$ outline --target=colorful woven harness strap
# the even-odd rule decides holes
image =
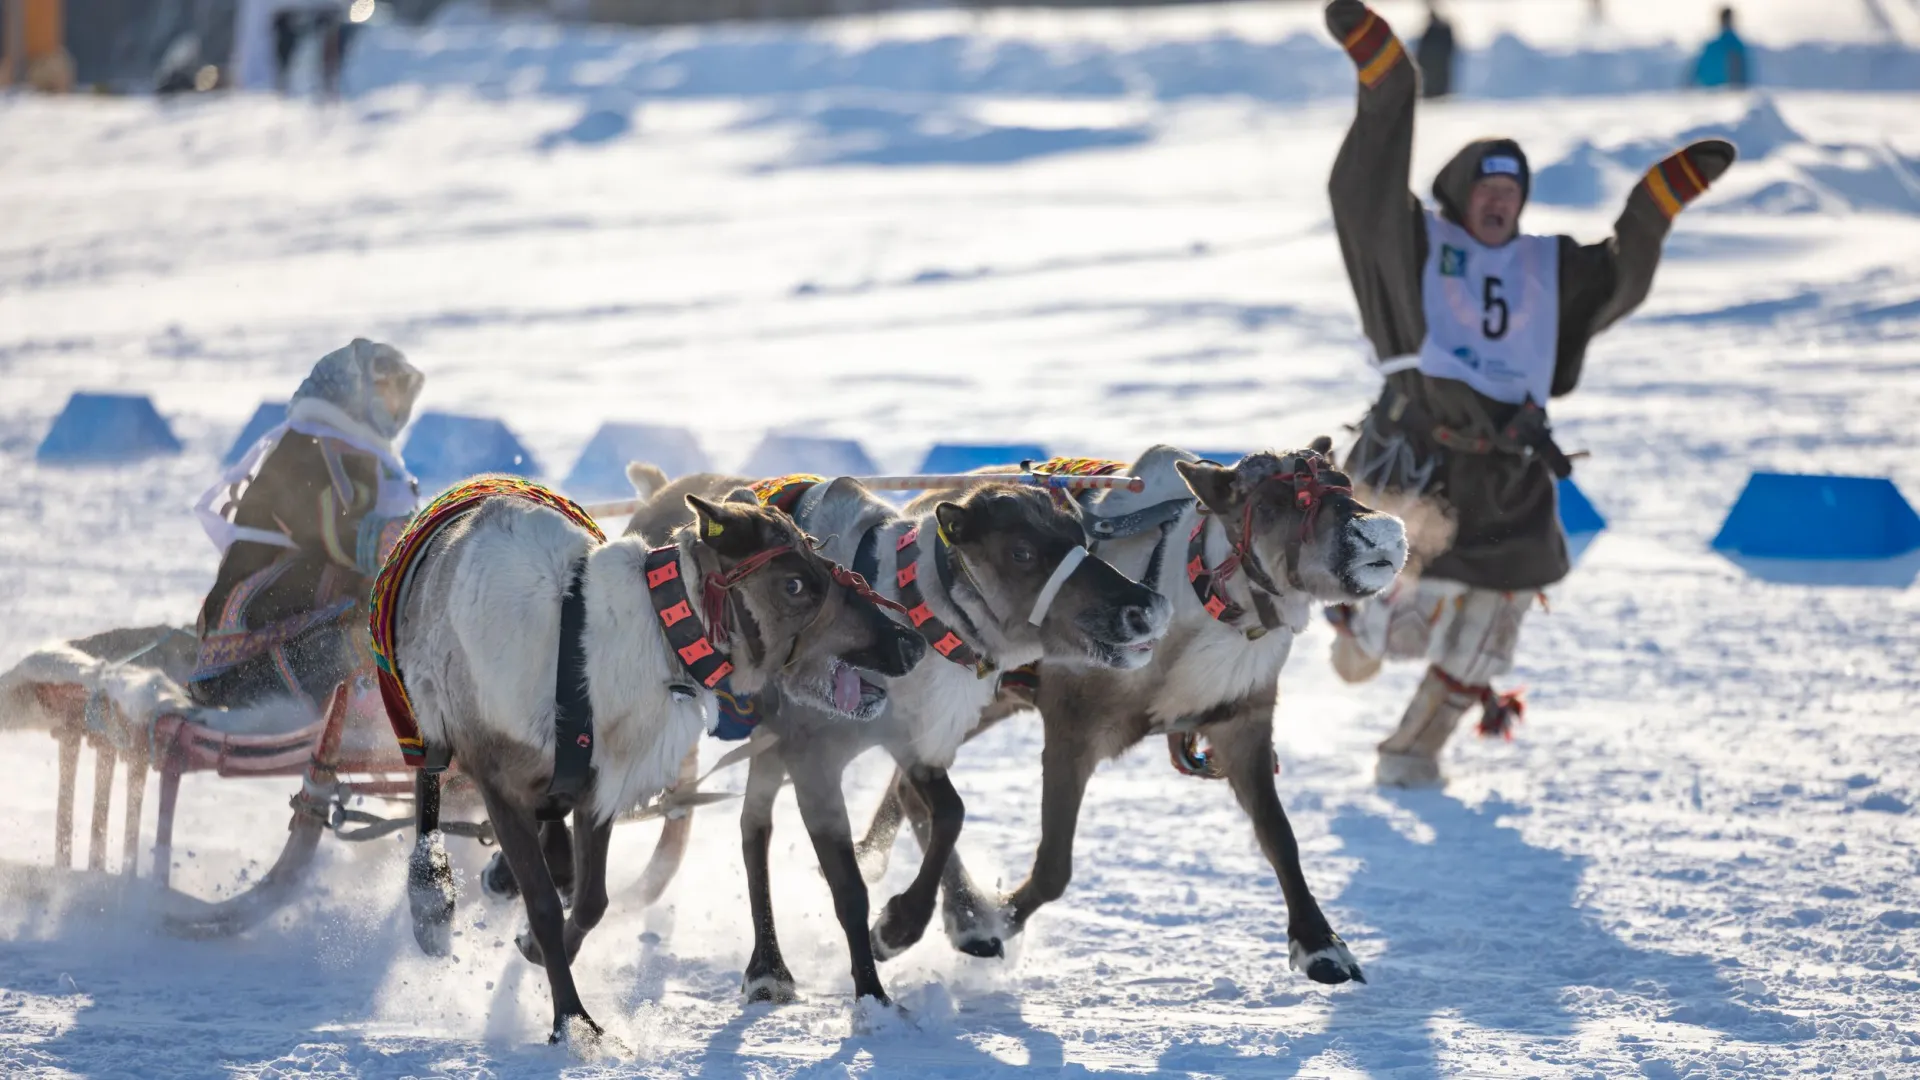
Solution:
[[[813,474],[790,474],[790,475],[759,480],[749,485],[749,489],[761,505],[777,509],[792,516],[799,501],[813,486],[824,482],[824,478]]]
[[[1055,457],[1042,462],[1027,461],[1022,463],[1023,468],[1036,475],[1062,476],[1103,476],[1121,473],[1128,467],[1126,463],[1104,459],[1073,457]],[[1066,509],[1075,497],[1071,491],[1058,488],[1049,488],[1049,494],[1056,505]]]
[[[375,580],[371,593],[370,628],[378,683],[388,717],[406,764],[414,769],[428,766],[427,752],[397,658],[397,628],[402,599],[418,558],[441,528],[493,498],[516,498],[553,509],[589,533],[596,544],[605,543],[605,535],[596,522],[578,505],[545,487],[514,477],[487,474],[464,482],[439,495],[411,520],[394,545]]]
[[[1045,461],[1024,463],[1030,472],[1046,475],[1105,476],[1119,473],[1128,467],[1126,463],[1112,460],[1074,457],[1055,457]]]

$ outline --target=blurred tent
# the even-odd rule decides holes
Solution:
[[[1559,520],[1565,536],[1570,560],[1577,563],[1599,533],[1605,530],[1607,522],[1570,476],[1557,481],[1556,496]]]
[[[962,473],[989,466],[1019,465],[1025,461],[1045,461],[1049,456],[1043,447],[1032,444],[970,444],[942,443],[932,446],[920,465],[920,472],[929,474]]]
[[[758,444],[742,469],[748,476],[770,477],[788,473],[809,473],[827,477],[873,475],[877,470],[871,458],[856,440],[776,433],[769,433]]]
[[[709,459],[691,431],[678,427],[638,423],[612,422],[604,423],[587,444],[561,486],[575,498],[630,498],[634,490],[625,472],[628,462],[643,462],[659,467],[671,478],[710,469]]]
[[[183,447],[147,395],[74,392],[35,452],[37,462],[67,465],[121,463],[180,453]]]
[[[541,467],[512,431],[498,418],[428,411],[413,421],[401,454],[405,463],[420,481],[422,492],[441,490],[470,476],[486,473],[499,473],[538,478]]]
[[[288,407],[286,402],[268,401],[260,404],[234,441],[223,459],[223,464],[231,465],[239,461],[259,439],[285,421]]]

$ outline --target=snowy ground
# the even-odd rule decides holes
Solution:
[[[0,901],[0,1074],[38,1076],[990,1075],[1015,1069],[1329,1076],[1920,1075],[1919,591],[1766,584],[1705,548],[1749,470],[1885,474],[1920,496],[1920,111],[1912,94],[1847,93],[1839,70],[1828,89],[1752,97],[1601,94],[1428,106],[1416,166],[1422,180],[1467,137],[1498,130],[1521,138],[1540,173],[1531,227],[1602,236],[1635,173],[1694,127],[1731,124],[1747,159],[1679,228],[1650,304],[1592,350],[1582,391],[1556,407],[1564,443],[1594,451],[1578,478],[1613,526],[1530,624],[1517,675],[1534,705],[1514,744],[1459,743],[1445,794],[1383,795],[1370,785],[1371,754],[1417,677],[1402,669],[1356,690],[1335,683],[1319,627],[1297,645],[1280,706],[1281,784],[1317,891],[1373,981],[1325,989],[1288,972],[1279,892],[1227,790],[1176,775],[1152,745],[1102,770],[1088,795],[1074,883],[1003,963],[958,957],[935,935],[885,971],[914,1020],[855,1030],[840,934],[796,814],[783,802],[774,851],[784,936],[804,1000],[743,1010],[735,994],[750,940],[733,813],[702,812],[690,865],[656,909],[616,905],[576,970],[588,1003],[633,1049],[627,1059],[576,1066],[540,1043],[549,1009],[544,981],[508,944],[519,913],[471,899],[454,963],[419,958],[405,926],[400,843],[323,849],[315,893],[274,925],[233,942],[185,943],[102,913],[97,893],[17,887]],[[2,664],[48,638],[191,615],[215,562],[185,507],[258,400],[285,397],[315,356],[357,334],[398,343],[428,374],[425,406],[503,415],[557,477],[601,419],[691,420],[723,467],[772,426],[860,436],[886,466],[909,466],[938,438],[1036,440],[1060,451],[1128,456],[1153,439],[1211,449],[1299,444],[1356,417],[1371,396],[1322,190],[1351,100],[1316,74],[1293,95],[1061,90],[1086,50],[1029,49],[1033,91],[912,93],[856,84],[625,97],[497,79],[478,97],[363,68],[368,93],[326,111],[272,102],[0,101],[0,377]],[[970,808],[963,850],[984,880],[1017,881],[1037,839],[1038,730],[1007,723],[967,750],[954,774]],[[174,880],[207,896],[261,870],[283,837],[288,785],[188,778]],[[149,391],[188,446],[181,457],[122,469],[44,469],[31,451],[74,388]],[[50,864],[55,755],[44,735],[0,733],[0,861]],[[945,54],[904,20],[768,40],[858,53]],[[493,67],[584,74],[551,39]],[[652,830],[632,825],[615,842],[615,886],[636,876]],[[1051,16],[1047,31],[1095,41],[1114,16]],[[872,806],[884,768],[868,759],[851,773],[856,815]],[[1783,47],[1806,29],[1784,14],[1756,32]],[[427,56],[417,42],[388,38],[382,56]],[[1844,16],[1830,46],[1868,38]]]

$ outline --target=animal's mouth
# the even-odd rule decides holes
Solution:
[[[883,708],[887,699],[887,692],[884,687],[865,678],[859,669],[837,658],[833,662],[831,673],[829,699],[833,708],[846,715],[868,720]]]
[[[1345,572],[1340,575],[1340,583],[1349,598],[1361,599],[1374,595],[1389,586],[1397,575],[1399,568],[1394,561],[1387,557],[1349,564]]]
[[[1119,643],[1089,638],[1088,651],[1093,661],[1100,666],[1121,670],[1133,670],[1146,666],[1152,660],[1157,638]]]

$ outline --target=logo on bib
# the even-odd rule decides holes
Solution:
[[[1459,277],[1466,277],[1467,252],[1463,249],[1443,244],[1440,253],[1439,272],[1440,276]]]
[[[1469,347],[1463,346],[1453,350],[1453,356],[1470,369],[1478,371],[1481,365],[1481,360],[1476,351]]]

